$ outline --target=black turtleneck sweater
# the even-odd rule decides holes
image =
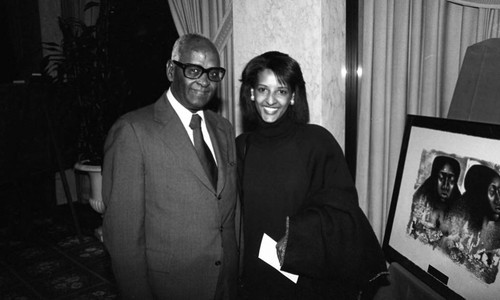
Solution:
[[[328,299],[335,296],[339,299],[355,298],[360,289],[364,288],[368,280],[385,270],[385,263],[379,244],[365,216],[358,206],[357,193],[351,176],[348,170],[342,150],[333,136],[324,128],[317,125],[295,124],[286,115],[275,123],[262,123],[254,132],[240,135],[236,140],[240,155],[239,165],[242,176],[242,192],[244,217],[244,278],[246,289],[252,299]],[[290,217],[289,237],[282,269],[300,275],[296,285],[257,257],[264,232],[277,242],[285,235],[286,216]]]

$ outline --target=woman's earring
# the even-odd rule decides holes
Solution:
[[[255,90],[251,89],[251,95],[250,99],[251,101],[255,101],[254,91]]]
[[[291,101],[290,100],[290,105],[294,105],[295,101],[294,100],[294,96],[293,94]]]

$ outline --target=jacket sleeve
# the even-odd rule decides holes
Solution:
[[[248,144],[247,143],[248,137],[248,133],[243,133],[237,137],[235,145],[236,145],[237,169],[237,181],[238,197],[236,213],[237,236],[238,240],[239,270],[239,276],[241,277],[243,273],[243,261],[245,245],[244,242],[244,223],[243,214],[244,210],[243,197],[243,190],[242,188],[244,159],[246,154]]]
[[[105,146],[105,151],[103,167],[103,199],[106,206],[103,224],[104,243],[111,256],[112,265],[122,299],[151,299],[152,295],[147,280],[147,266],[145,256],[144,220],[145,216],[144,205],[144,172],[141,147],[136,133],[130,123],[123,119],[119,119],[113,126],[108,134]]]
[[[350,288],[359,290],[367,286],[368,282],[379,274],[387,271],[384,257],[379,243],[370,224],[358,204],[357,192],[340,147],[333,137],[330,135],[321,137],[322,142],[309,153],[304,154],[309,161],[310,176],[312,176],[311,187],[304,205],[298,214],[290,217],[289,237],[282,269],[289,272],[313,278],[336,280],[352,286]]]

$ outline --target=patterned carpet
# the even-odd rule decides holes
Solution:
[[[76,206],[83,234],[82,242],[76,236],[69,209],[63,205],[56,207],[50,216],[38,213],[34,215],[30,232],[21,238],[9,232],[8,228],[0,228],[0,299],[48,299],[52,300],[61,299],[118,299],[111,270],[109,257],[101,242],[93,234],[95,228],[99,226],[101,222],[100,216],[90,208],[89,204],[77,204]]]

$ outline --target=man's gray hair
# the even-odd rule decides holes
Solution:
[[[184,48],[185,44],[192,40],[201,39],[211,42],[209,39],[202,35],[194,33],[190,33],[182,36],[178,38],[174,44],[172,51],[171,58],[172,60],[176,60],[179,61],[182,49]]]

